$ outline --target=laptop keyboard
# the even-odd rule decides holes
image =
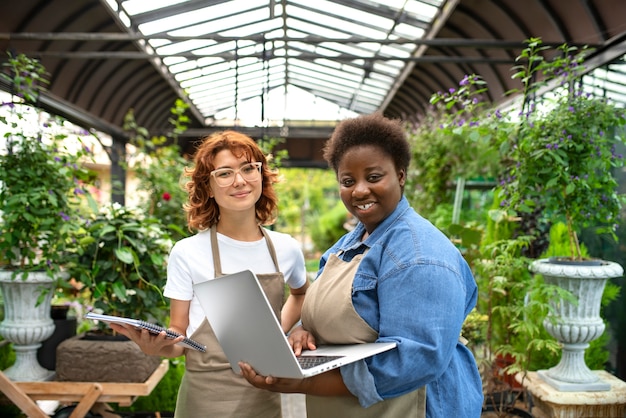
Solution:
[[[299,363],[302,369],[308,369],[316,366],[336,359],[343,356],[302,356],[297,358]]]

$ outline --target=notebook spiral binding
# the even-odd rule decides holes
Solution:
[[[177,338],[182,335],[174,331],[167,329],[156,324],[140,320],[138,320],[138,325],[142,328],[146,329],[151,332],[157,334],[165,330],[167,337],[173,339]],[[201,352],[206,352],[206,347],[200,344],[195,341],[185,337],[183,341],[186,344]]]

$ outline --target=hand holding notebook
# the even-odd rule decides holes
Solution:
[[[128,324],[138,329],[145,329],[154,334],[158,334],[165,330],[166,333],[166,338],[174,339],[183,335],[176,332],[165,328],[159,325],[140,320],[129,318],[108,315],[98,314],[90,312],[85,315],[85,319],[90,319],[102,321],[110,323]],[[202,352],[206,352],[206,346],[203,345],[187,337],[186,336],[180,344],[185,346]]]

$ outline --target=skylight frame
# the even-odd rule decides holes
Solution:
[[[147,36],[146,50],[157,54],[164,68],[183,90],[188,89],[191,104],[197,108],[208,123],[214,122],[216,115],[231,106],[239,106],[241,101],[266,96],[278,87],[288,90],[290,85],[336,104],[355,115],[378,110],[415,51],[419,40],[428,30],[446,0],[316,0],[287,0],[277,1],[249,0],[245,2],[234,0],[216,2],[212,5],[188,0],[146,2],[142,0],[119,0],[119,14],[129,21],[129,30]],[[407,41],[415,37],[415,43]],[[287,114],[282,118],[291,119]]]

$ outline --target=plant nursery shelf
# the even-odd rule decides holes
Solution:
[[[169,361],[165,358],[159,366],[145,382],[139,383],[91,382],[44,381],[30,382],[13,382],[0,371],[0,390],[17,406],[30,417],[49,417],[37,405],[34,401],[39,400],[54,400],[62,402],[79,402],[69,418],[82,418],[91,410],[98,406],[100,410],[107,403],[117,403],[121,406],[129,406],[140,396],[145,396],[149,395],[166,373],[169,367]]]

